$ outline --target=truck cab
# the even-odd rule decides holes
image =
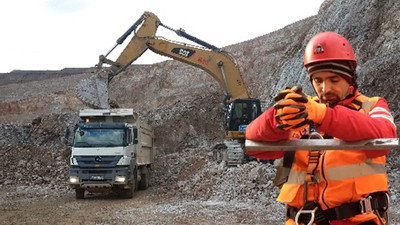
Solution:
[[[69,184],[76,192],[76,199],[84,198],[85,191],[94,192],[108,192],[113,191],[121,193],[124,197],[132,197],[135,190],[139,188],[146,189],[149,185],[151,166],[153,159],[153,130],[146,124],[139,120],[138,115],[131,109],[89,109],[80,111],[80,120],[76,125],[74,131],[74,136],[70,161],[69,180]]]

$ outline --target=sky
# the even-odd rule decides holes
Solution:
[[[7,73],[13,70],[60,70],[64,68],[85,67],[91,67],[97,64],[99,55],[104,55],[116,44],[116,40],[146,11],[152,12],[160,19],[162,23],[174,29],[183,29],[189,34],[218,47],[222,47],[238,43],[261,36],[282,28],[297,21],[317,14],[323,0],[249,0],[245,1],[229,0],[199,0],[195,1],[173,0],[67,0],[11,0],[2,2],[0,9],[0,73]],[[132,64],[151,64],[170,59],[147,50],[144,55]],[[173,32],[159,26],[156,35],[176,41],[192,42],[182,39]],[[115,60],[132,37],[128,37],[124,43],[115,49],[109,58]]]

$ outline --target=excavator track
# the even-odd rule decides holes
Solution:
[[[227,148],[226,149],[226,158],[225,156],[227,166],[236,166],[245,163],[245,153],[244,146],[243,144],[238,142],[238,140],[232,140],[225,140],[224,142]]]

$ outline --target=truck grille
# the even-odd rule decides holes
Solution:
[[[80,168],[111,168],[115,167],[122,156],[107,156],[101,155],[103,156],[74,156]]]

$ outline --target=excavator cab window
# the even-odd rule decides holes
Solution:
[[[247,125],[261,114],[261,108],[259,100],[255,99],[238,99],[228,104],[226,119],[227,129],[230,131],[244,131]]]
[[[251,121],[257,118],[261,113],[261,108],[260,103],[257,99],[256,101],[251,102],[251,114],[252,112],[250,119],[251,117]]]

